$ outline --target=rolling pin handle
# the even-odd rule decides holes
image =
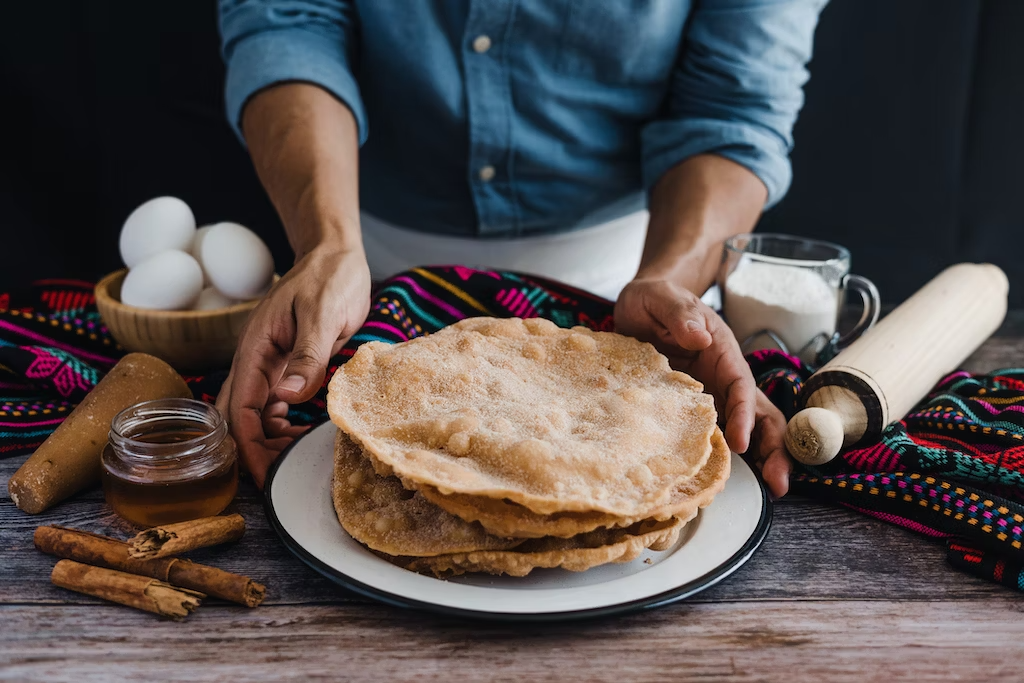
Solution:
[[[819,407],[811,407],[798,412],[788,423],[785,435],[785,442],[787,449],[793,457],[804,464],[813,466],[822,465],[832,460],[841,450],[844,442],[845,432],[842,419],[835,412]]]

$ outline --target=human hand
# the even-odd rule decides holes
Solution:
[[[724,435],[731,449],[752,459],[759,468],[772,494],[779,498],[787,492],[792,463],[784,448],[785,420],[780,411],[759,391],[735,337],[719,316],[689,290],[667,279],[656,277],[638,277],[625,287],[615,304],[614,315],[616,331],[652,343],[668,357],[673,368],[686,372],[702,383],[715,398],[717,407],[724,424]]]
[[[217,398],[216,405],[227,418],[243,464],[249,471],[258,487],[262,488],[267,470],[283,449],[308,427],[291,425],[287,418],[288,405],[303,402],[313,397],[322,385],[329,360],[361,326],[369,312],[370,286],[369,269],[362,249],[342,249],[331,246],[318,246],[299,260],[252,312],[241,334],[230,372]]]

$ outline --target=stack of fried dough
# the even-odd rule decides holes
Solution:
[[[664,550],[674,546],[684,525],[723,488],[730,471],[730,452],[718,427],[713,399],[688,375],[673,370],[653,346],[625,336],[581,328],[563,329],[544,319],[471,318],[427,336],[396,345],[365,343],[329,382],[329,413],[337,427],[333,496],[340,523],[352,537],[389,561],[411,570],[443,576],[472,572],[525,576],[534,568],[560,567],[578,572],[605,563],[635,560],[645,549]]]

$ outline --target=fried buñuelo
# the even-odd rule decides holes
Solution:
[[[425,485],[444,495],[458,494],[510,501],[542,516],[567,512],[602,513],[621,518],[645,519],[669,505],[678,484],[696,475],[710,457],[717,416],[712,398],[689,375],[671,370],[666,359],[650,345],[625,336],[581,328],[561,329],[545,319],[467,319],[428,336],[395,345],[365,343],[331,380],[328,401],[330,416],[384,471],[396,474],[407,487]]]

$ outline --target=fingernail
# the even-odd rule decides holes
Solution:
[[[702,326],[697,322],[692,320],[689,320],[685,323],[685,327],[688,332],[695,332],[701,330]]]
[[[305,381],[303,377],[299,375],[290,375],[279,383],[278,388],[285,391],[293,393],[297,393],[301,392],[305,385]]]

